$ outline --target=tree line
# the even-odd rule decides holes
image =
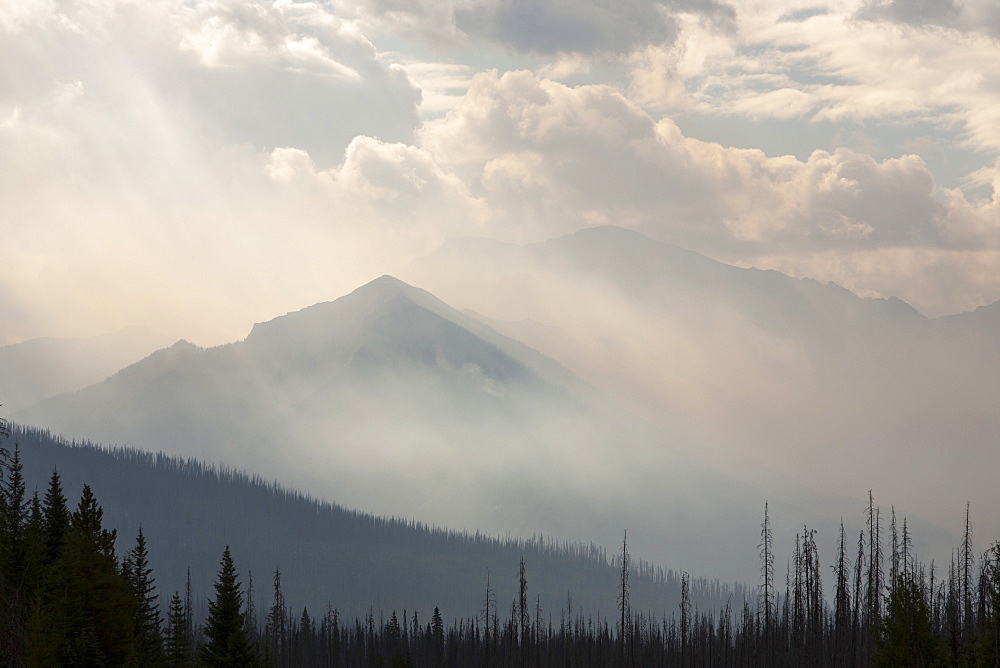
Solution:
[[[64,486],[75,497],[87,483],[103,504],[105,523],[118,529],[118,550],[128,550],[141,525],[146,536],[159,583],[184,584],[190,569],[195,615],[202,618],[223,545],[228,543],[245,577],[252,572],[257,582],[254,604],[266,609],[268,593],[260,584],[280,565],[287,599],[317,612],[334,600],[343,616],[363,616],[371,609],[412,609],[415,602],[430,602],[456,617],[473,617],[481,607],[478,593],[484,573],[505,574],[524,556],[532,571],[532,591],[544,601],[560,601],[572,590],[575,609],[606,612],[615,609],[617,569],[610,563],[616,551],[602,546],[561,541],[541,536],[522,537],[450,530],[402,518],[376,516],[307,496],[245,472],[132,448],[108,448],[84,442],[69,442],[28,426],[12,425],[9,443],[20,442],[29,497],[34,488],[44,492],[53,468],[58,468]],[[643,609],[675,608],[680,599],[681,571],[636,561],[633,565],[634,605]],[[714,609],[745,596],[744,586],[692,577],[691,598],[700,609]],[[502,577],[493,582],[501,600],[516,595],[516,577]]]
[[[448,620],[437,607],[426,618],[411,610],[376,611],[348,617],[331,606],[316,612],[295,608],[285,600],[281,570],[275,570],[268,584],[270,605],[258,611],[252,576],[243,580],[228,545],[223,549],[206,615],[195,620],[190,583],[162,599],[151,566],[146,537],[140,528],[130,549],[116,553],[117,532],[104,526],[102,509],[89,485],[84,485],[77,503],[71,508],[57,470],[51,474],[44,494],[27,495],[19,446],[10,451],[0,448],[0,664],[12,666],[691,666],[1000,666],[1000,544],[978,555],[973,548],[968,506],[962,539],[947,566],[925,565],[916,558],[907,521],[884,516],[871,495],[856,544],[841,527],[834,563],[822,566],[814,531],[804,526],[787,561],[783,586],[776,581],[775,555],[769,511],[765,505],[759,548],[761,581],[756,591],[718,609],[701,610],[692,602],[690,576],[682,574],[680,603],[671,611],[636,610],[632,606],[634,564],[625,538],[614,561],[619,575],[616,612],[604,616],[575,609],[571,593],[551,609],[532,590],[530,564],[522,557],[510,569],[516,593],[512,601],[499,600],[496,585],[506,574],[484,573],[478,615]],[[826,600],[823,573],[832,572],[832,600]]]

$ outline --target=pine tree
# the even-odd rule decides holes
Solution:
[[[62,544],[54,561],[46,567],[45,588],[40,605],[32,610],[33,624],[29,622],[38,633],[38,637],[28,638],[34,652],[36,643],[40,652],[54,654],[63,665],[89,665],[106,663],[112,665],[130,665],[136,662],[133,619],[136,603],[128,583],[122,576],[114,550],[115,532],[106,530],[102,527],[103,512],[89,486],[85,486],[79,504],[71,516]],[[49,522],[47,538],[52,540],[59,533],[58,527],[65,510],[58,501],[61,493],[55,473],[47,495],[46,516],[57,520]],[[59,541],[51,541],[45,547],[50,548]]]
[[[851,625],[851,606],[849,586],[849,570],[847,554],[846,536],[843,521],[841,519],[837,558],[837,562],[835,567],[836,579],[834,598],[834,624],[836,639],[835,652],[844,658],[849,647],[848,639]],[[847,663],[846,659],[843,663]]]
[[[234,563],[227,544],[222,557],[218,577],[214,585],[215,598],[208,603],[208,616],[206,620],[204,632],[207,640],[199,649],[199,658],[204,665],[215,667],[242,667],[258,665],[259,661],[245,632],[243,610],[243,595]]]
[[[8,587],[20,587],[24,578],[25,554],[25,533],[29,510],[26,498],[26,487],[23,474],[19,445],[15,444],[14,450],[7,466],[8,471],[0,486],[0,573],[4,574]]]
[[[488,569],[485,596],[483,606],[483,642],[485,654],[485,663],[489,666],[492,646],[495,641],[495,639],[491,633],[491,619],[497,615],[496,608],[495,591],[491,584],[489,571]]]
[[[281,587],[281,575],[279,569],[275,569],[273,581],[274,593],[274,599],[267,616],[266,627],[266,636],[270,654],[274,659],[277,666],[287,665],[285,659],[287,654],[288,634],[287,624],[288,613]]]
[[[26,536],[28,521],[28,508],[25,498],[25,488],[19,446],[15,444],[14,451],[8,460],[0,455],[0,664],[13,664],[16,657],[20,655],[28,608],[28,602],[32,594],[28,588],[28,568],[26,548]]]
[[[760,551],[761,567],[761,577],[762,581],[760,586],[762,595],[760,601],[763,626],[764,660],[768,662],[771,658],[771,638],[773,626],[773,615],[775,603],[774,598],[774,561],[772,532],[770,523],[768,502],[765,502],[764,520],[761,526],[761,540],[758,546]]]
[[[687,572],[682,573],[681,588],[680,617],[681,666],[685,667],[691,664],[691,608],[689,576]]]
[[[529,633],[529,615],[527,607],[527,586],[525,562],[522,555],[519,562],[518,587],[518,615],[520,636],[520,641],[523,648],[527,642]]]
[[[42,504],[45,534],[45,546],[44,561],[46,565],[52,564],[57,558],[66,540],[70,524],[70,516],[66,498],[63,493],[60,476],[54,469]]]
[[[434,665],[441,665],[444,657],[444,630],[443,621],[438,607],[435,607],[430,626],[433,656]]]
[[[905,666],[915,668],[936,665],[938,658],[937,646],[932,631],[929,607],[921,589],[912,574],[900,574],[894,586],[890,587],[885,602],[885,614],[877,621],[876,650],[871,657],[871,666]]]
[[[986,574],[985,585],[988,589],[988,604],[989,614],[987,619],[983,620],[985,626],[984,631],[978,642],[977,653],[977,665],[994,667],[1000,665],[1000,542],[997,542],[984,557]]]
[[[179,592],[175,592],[171,598],[168,611],[166,636],[164,649],[165,659],[165,664],[171,668],[186,668],[192,665],[192,644],[188,629],[188,621],[186,616],[184,604]]]
[[[143,666],[159,665],[163,658],[162,617],[155,585],[148,559],[148,551],[143,531],[140,526],[135,545],[126,558],[131,588],[137,603],[134,618],[137,654]]]
[[[630,616],[629,603],[629,554],[627,548],[627,530],[623,537],[623,545],[622,549],[618,601],[620,617],[619,626],[619,641],[621,646],[621,650],[624,656],[626,643],[628,636]]]

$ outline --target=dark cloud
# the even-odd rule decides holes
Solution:
[[[711,1],[685,0],[672,3],[664,3],[647,0],[626,0],[622,1],[596,0],[577,2],[570,0],[503,0],[484,6],[458,10],[455,14],[456,26],[468,35],[496,40],[518,51],[544,54],[565,53],[624,53],[651,44],[671,43],[676,39],[677,27],[672,12],[687,11],[702,14],[715,28],[726,29],[733,24],[735,13],[731,6]]]
[[[859,13],[860,18],[883,20],[914,25],[953,25],[962,13],[963,7],[953,0],[870,0]]]

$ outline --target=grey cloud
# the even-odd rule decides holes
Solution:
[[[660,42],[672,43],[676,36],[676,26],[661,4],[644,0],[632,0],[625,2],[598,0],[580,3],[569,0],[505,0],[490,6],[458,11],[456,15],[456,23],[460,29],[473,36],[483,36],[494,39],[519,51],[550,54],[561,52],[589,53],[594,52],[627,52],[638,46]]]
[[[677,36],[677,25],[673,15],[679,12],[697,13],[716,30],[731,30],[735,23],[735,11],[731,5],[715,0],[619,0],[472,0],[465,2],[426,0],[403,4],[397,0],[369,0],[368,6],[363,8],[374,22],[391,25],[396,29],[420,33],[438,43],[456,34],[475,40],[485,39],[519,52],[549,55],[560,53],[593,54],[622,54],[653,44],[672,44]]]
[[[967,0],[963,2],[956,0],[870,0],[857,12],[857,17],[862,19],[897,23],[916,26],[936,26],[950,28],[970,33],[980,33],[1000,38],[1000,6],[993,0]]]
[[[887,20],[894,22],[918,25],[948,25],[954,22],[962,12],[962,6],[952,0],[869,0],[858,14],[862,18],[871,18]]]

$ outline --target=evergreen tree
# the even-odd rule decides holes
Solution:
[[[433,657],[434,665],[441,665],[444,655],[444,627],[442,618],[438,607],[435,607],[430,626]]]
[[[984,557],[986,574],[984,585],[987,590],[986,594],[988,601],[988,615],[984,622],[984,630],[979,640],[977,650],[977,666],[990,667],[1000,666],[1000,542],[997,542]]]
[[[89,487],[85,485],[78,507],[70,516],[65,506],[58,474],[53,473],[42,514],[45,526],[45,543],[43,583],[41,594],[32,607],[28,621],[27,640],[30,664],[48,665],[54,662],[64,665],[135,665],[137,661],[133,639],[133,616],[136,604],[127,582],[122,576],[114,551],[115,532],[105,530],[102,525],[103,512]],[[51,562],[47,561],[58,547]]]
[[[7,459],[5,449],[0,457],[0,664],[13,663],[12,658],[20,654],[28,602],[31,596],[26,549],[26,535],[28,523],[28,507],[25,497],[25,486],[19,446],[15,444],[13,454]]]
[[[70,517],[67,502],[62,490],[61,480],[57,471],[53,470],[43,502],[43,514],[45,534],[45,547],[44,560],[46,565],[52,564],[57,559],[69,533]]]
[[[265,636],[270,656],[272,656],[276,665],[281,666],[286,665],[286,661],[288,638],[288,612],[281,586],[281,577],[280,570],[276,568],[273,579],[274,597],[272,605],[267,616]]]
[[[155,585],[148,559],[148,551],[143,531],[140,526],[135,545],[127,556],[125,561],[129,575],[129,583],[137,603],[133,620],[135,630],[137,654],[143,666],[156,666],[162,662],[163,656],[162,617]]]
[[[19,589],[24,577],[25,555],[25,534],[29,510],[26,498],[26,488],[24,479],[19,447],[16,443],[7,467],[7,475],[0,478],[0,571],[8,588]]]
[[[769,508],[767,500],[765,506],[764,519],[761,526],[761,540],[758,546],[761,562],[761,596],[760,601],[763,629],[764,659],[768,660],[772,657],[770,637],[773,627],[773,616],[775,604],[774,587],[774,564],[773,541],[769,515]]]
[[[843,521],[841,519],[838,548],[835,568],[836,580],[834,595],[834,626],[836,638],[835,652],[843,658],[842,663],[847,664],[846,655],[849,650],[849,638],[851,622],[851,609],[849,579],[849,568],[847,554],[846,536]]]
[[[188,622],[185,612],[184,604],[179,592],[175,592],[171,598],[168,611],[166,636],[164,644],[165,664],[171,668],[186,668],[192,665],[192,644],[188,629]]]
[[[206,643],[200,647],[199,658],[204,665],[214,667],[242,667],[259,665],[259,660],[246,634],[243,613],[243,595],[234,563],[227,544],[222,557],[218,577],[214,585],[215,598],[208,603],[208,615],[205,624]]]
[[[882,666],[918,668],[935,665],[938,660],[937,645],[932,631],[929,607],[918,582],[912,574],[900,574],[885,599],[885,613],[876,623],[876,649],[871,658],[871,666]]]

